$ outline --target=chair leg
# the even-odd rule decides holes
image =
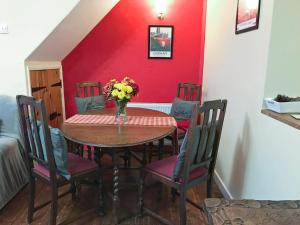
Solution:
[[[159,182],[158,185],[157,200],[157,202],[160,202],[162,200],[162,196],[163,192],[162,194],[163,190],[163,183]]]
[[[124,152],[124,155],[122,156],[124,160],[124,167],[126,168],[130,168],[131,166],[131,158],[130,151],[127,147]]]
[[[30,178],[29,185],[29,200],[28,213],[28,217],[27,219],[28,223],[32,223],[33,219],[34,209],[35,191],[35,179],[32,175]]]
[[[148,155],[148,163],[151,163],[153,154],[153,145],[154,147],[153,142],[150,142],[148,148],[149,148]]]
[[[56,184],[52,185],[52,199],[50,215],[50,225],[56,225],[57,210],[58,202],[58,189]]]
[[[74,179],[71,183],[71,187],[70,188],[72,195],[72,199],[74,202],[77,198],[76,193],[76,185]]]
[[[180,194],[179,210],[181,211],[179,212],[180,218],[180,225],[186,225],[186,218],[187,220],[186,215],[186,192],[183,187]]]
[[[171,189],[172,202],[175,202],[176,198],[176,196],[177,190],[174,188]]]
[[[173,150],[172,155],[175,155],[179,153],[178,144],[178,136],[177,129],[175,129],[174,133],[172,135],[172,142]]]
[[[88,150],[87,149],[88,155],[88,159],[91,160],[92,160],[92,151],[91,146],[87,146]]]
[[[209,176],[209,177],[207,181],[207,198],[211,198],[212,196],[212,192],[213,180],[212,176]]]
[[[158,159],[161,160],[163,156],[163,152],[164,142],[164,138],[163,138],[159,140],[158,149]]]

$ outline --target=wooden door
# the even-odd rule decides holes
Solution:
[[[59,73],[59,69],[50,69],[46,70],[30,70],[30,77],[32,96],[37,99],[43,99],[45,103],[46,110],[48,118],[48,123],[53,127],[60,127],[63,121],[62,104],[61,88],[62,86]]]

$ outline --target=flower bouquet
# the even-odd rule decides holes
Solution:
[[[116,121],[119,123],[125,122],[127,121],[126,108],[127,103],[135,96],[139,93],[139,88],[135,81],[128,77],[126,77],[120,82],[115,79],[110,80],[104,87],[103,90],[105,97],[109,100],[115,100],[116,104]]]

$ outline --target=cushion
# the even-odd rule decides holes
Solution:
[[[103,95],[98,95],[100,96],[83,97],[85,98],[79,97],[75,97],[75,101],[78,113],[83,113],[90,110],[94,110],[101,109],[105,107],[105,103]]]
[[[84,159],[83,158],[72,153],[67,153],[68,163],[68,167],[67,169],[69,174],[73,177],[77,175],[81,175],[81,174],[94,171],[99,166],[93,161],[92,161]],[[40,164],[36,164],[34,167],[34,171],[45,177],[50,177],[50,173],[48,169],[44,166]],[[65,176],[61,176],[60,174],[56,174],[58,179],[65,178]]]
[[[186,120],[177,121],[177,127],[186,132],[187,131],[191,121],[190,119],[186,119]]]
[[[50,126],[49,127],[50,132],[52,147],[56,165],[57,167],[58,173],[63,176],[67,179],[70,179],[70,174],[68,171],[68,150],[66,141],[62,133],[58,128],[54,128]],[[43,150],[45,161],[47,161],[47,157],[45,143],[45,139],[41,125],[41,123],[37,123],[39,129],[39,133]]]
[[[184,120],[189,119],[192,117],[192,113],[193,109],[196,104],[199,104],[199,101],[186,101],[179,98],[175,98],[173,101],[170,114],[171,116],[175,117],[176,120]]]
[[[178,155],[174,169],[172,178],[174,180],[178,179],[180,175],[183,168],[185,159],[185,154],[187,149],[188,131],[185,136],[182,144],[180,148],[180,151]],[[196,156],[200,140],[200,136],[201,126],[196,126],[196,128],[194,134],[194,139],[193,137],[194,142],[192,147],[192,151],[190,156],[192,161],[194,160]],[[197,154],[201,154],[203,153],[199,153]],[[192,162],[191,160],[191,164]]]
[[[175,165],[177,161],[177,156],[175,155],[164,159],[153,162],[147,165],[146,165],[145,169],[149,171],[154,172],[165,177],[172,178]],[[197,178],[206,174],[208,170],[204,167],[199,167],[190,172],[189,177],[189,181],[191,181]],[[180,182],[183,180],[179,179],[178,181]]]

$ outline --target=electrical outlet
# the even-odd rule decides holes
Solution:
[[[0,34],[8,34],[8,25],[4,23],[0,24]]]

